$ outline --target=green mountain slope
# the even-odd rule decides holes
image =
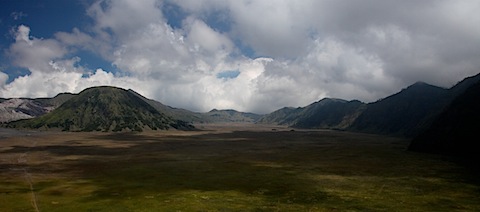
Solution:
[[[33,119],[11,122],[7,126],[11,127],[34,128],[59,128],[66,131],[141,131],[145,129],[149,129],[153,130],[174,128],[181,129],[189,129],[193,127],[184,122],[172,119],[171,117],[161,113],[139,97],[126,90],[113,87],[103,86],[89,88],[72,97],[52,112]]]

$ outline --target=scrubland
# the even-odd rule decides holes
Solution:
[[[406,151],[409,141],[404,139],[374,135],[324,130],[291,130],[287,128],[264,126],[244,126],[206,125],[198,127],[199,131],[156,131],[137,133],[112,133],[16,132],[0,138],[0,211],[480,211],[480,184],[470,170],[445,157]]]

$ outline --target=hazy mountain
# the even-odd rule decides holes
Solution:
[[[229,109],[225,110],[220,110],[214,109],[206,113],[202,114],[201,113],[204,122],[255,122],[262,117],[262,115],[251,113],[241,112],[234,110]]]
[[[472,157],[479,157],[480,153],[480,149],[478,143],[478,133],[479,127],[478,123],[480,119],[480,82],[477,82],[471,86],[463,93],[453,100],[451,104],[433,121],[432,125],[419,135],[414,138],[409,146],[409,150],[426,152],[441,153]]]
[[[128,91],[138,96],[148,103],[153,107],[159,111],[165,114],[175,118],[186,122],[195,123],[202,123],[225,122],[255,122],[262,116],[257,114],[251,113],[239,112],[231,109],[227,110],[220,110],[214,109],[206,113],[200,113],[194,112],[184,109],[171,107],[154,100],[148,99],[144,97],[132,90]]]
[[[152,130],[173,128],[182,129],[189,129],[193,127],[182,121],[176,120],[160,112],[138,96],[126,90],[113,87],[103,86],[101,87],[94,87],[86,89],[78,94],[73,96],[56,109],[49,113],[32,119],[11,122],[6,126],[13,127],[38,128],[58,128],[68,131],[120,131],[124,130],[131,131],[141,131],[145,129],[152,129]]]
[[[0,123],[7,122],[23,119],[27,119],[32,118],[48,113],[62,104],[73,96],[72,94],[65,93],[59,94],[53,98],[39,98],[35,99],[23,98],[0,99]]]
[[[40,105],[33,100],[29,99],[13,98],[15,99],[3,99],[0,105],[0,122],[7,122],[20,119],[26,119],[35,117],[39,115],[42,115],[48,112],[47,106]]]

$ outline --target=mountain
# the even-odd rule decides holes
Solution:
[[[414,151],[437,153],[441,153],[466,157],[480,157],[480,149],[478,143],[478,122],[480,119],[480,82],[479,81],[467,88],[464,92],[454,99],[450,105],[433,121],[432,125],[412,140],[408,149]]]
[[[379,134],[384,134],[407,137],[414,137],[431,125],[434,120],[454,99],[463,93],[474,84],[480,82],[480,74],[466,78],[449,89],[442,88],[421,82],[418,82],[404,89],[398,93],[373,103],[368,104],[366,109],[347,130]]]
[[[23,121],[10,124],[10,126],[19,126],[23,123],[31,123],[24,126],[47,127],[57,126],[65,130],[116,130],[149,127],[157,128],[176,127],[189,127],[184,123],[241,122],[253,122],[263,124],[277,124],[300,128],[316,128],[339,129],[352,131],[408,137],[413,137],[430,126],[438,115],[457,97],[463,93],[473,85],[480,81],[480,74],[466,78],[449,89],[439,87],[420,82],[411,85],[392,95],[372,103],[366,104],[356,100],[350,101],[331,98],[326,98],[305,107],[292,108],[286,107],[263,116],[256,114],[240,112],[232,110],[213,110],[206,113],[198,113],[178,108],[174,108],[144,97],[132,90],[122,91],[122,95],[127,99],[136,98],[127,102],[144,102],[140,105],[131,105],[122,112],[136,111],[137,107],[156,114],[161,114],[163,118],[150,120],[162,120],[161,123],[147,124],[147,117],[152,117],[153,115],[138,111],[138,116],[129,115],[139,123],[132,122],[128,127],[123,127],[128,122],[122,119],[114,122],[110,120],[111,116],[115,116],[118,111],[101,115],[106,116],[105,120],[94,120],[90,117],[75,118],[76,122],[72,125],[69,120],[61,119],[57,108],[68,116],[72,116],[80,112],[73,113],[63,107],[62,103],[66,104],[73,99],[77,99],[76,104],[85,107],[95,107],[91,105],[85,105],[89,98],[78,99],[82,95],[64,93],[52,98],[26,99],[0,99],[0,121],[4,122],[40,116],[43,118],[31,122]],[[118,110],[124,102],[112,102]],[[89,121],[93,121],[93,126],[86,126]],[[99,108],[94,111],[103,111],[106,109]],[[51,117],[47,121],[45,117]],[[102,103],[101,99],[96,101]]]
[[[203,120],[206,122],[255,122],[260,119],[262,115],[251,113],[241,112],[237,112],[239,111],[229,109],[225,110],[220,110],[214,109],[206,113],[202,114]]]
[[[357,100],[351,101],[329,98],[325,98],[317,102],[311,104],[305,107],[293,108],[283,108],[266,115],[260,119],[257,123],[268,124],[275,124],[286,125],[297,128],[318,128],[339,129],[343,129],[349,126],[361,112],[363,109],[365,104]]]
[[[32,118],[48,113],[62,104],[73,96],[73,94],[63,93],[64,94],[59,94],[53,98],[39,98],[35,99],[23,98],[0,99],[0,123],[4,123],[21,119],[27,119]]]
[[[479,82],[480,82],[480,74],[476,74],[478,75],[471,76],[464,79],[459,82],[451,88],[449,89],[451,93],[452,97],[452,99],[462,94],[468,89],[475,84]]]
[[[204,123],[227,122],[248,122],[253,123],[257,121],[262,115],[252,113],[240,112],[233,110],[218,110],[214,109],[206,113],[193,112],[185,109],[171,107],[154,100],[149,99],[130,89],[126,91],[147,103],[156,110],[161,113],[174,119],[189,123]],[[77,95],[69,93],[62,93],[52,98],[40,98],[32,99],[22,98],[6,99],[0,98],[0,123],[4,123],[24,119],[31,119],[43,115],[52,111],[71,98]]]
[[[413,137],[432,124],[433,120],[450,104],[452,100],[464,92],[470,86],[480,81],[480,74],[466,78],[449,89],[438,87],[422,82],[415,83],[403,89],[397,93],[372,103],[365,104],[355,100],[350,101],[326,98],[305,107],[293,108],[286,107],[266,115],[259,119],[258,123],[267,124],[277,124],[300,128],[317,128],[338,129],[376,134],[382,134],[405,137]]]
[[[308,106],[304,108],[300,114],[295,124],[291,125],[294,127],[301,128],[317,128],[340,129],[344,129],[350,125],[358,116],[364,109],[365,104],[357,100],[349,101],[339,99],[325,98]]]
[[[193,127],[185,122],[174,119],[160,112],[153,107],[138,96],[126,90],[120,88],[105,86],[88,88],[78,94],[74,95],[57,108],[49,113],[36,118],[11,122],[6,125],[9,127],[32,128],[59,128],[66,131],[141,131],[145,129],[149,129],[153,130],[174,128],[179,129],[191,129]]]
[[[432,117],[434,117],[449,103],[449,90],[421,82],[418,82],[397,93],[373,103],[368,104],[366,108],[348,128],[348,130],[356,131],[379,134],[384,134],[402,136],[411,136],[417,133],[421,129],[428,125]]]
[[[197,113],[184,109],[171,107],[163,104],[157,101],[150,99],[147,98],[141,95],[130,89],[128,91],[141,99],[146,102],[160,112],[164,114],[179,120],[181,120],[185,122],[194,123],[201,122],[205,122],[205,118],[203,114],[201,113]]]
[[[132,90],[128,91],[132,93],[143,99],[143,100],[162,113],[183,121],[191,123],[205,123],[228,122],[255,122],[262,116],[257,114],[251,113],[240,112],[233,110],[229,109],[225,110],[220,110],[214,109],[206,113],[198,113],[194,112],[184,109],[171,107],[154,100],[148,99],[144,97]]]
[[[299,108],[289,107],[285,107],[265,115],[258,120],[257,123],[262,124],[270,124],[285,125],[290,126],[296,123],[296,120],[298,116],[304,108],[300,107]]]

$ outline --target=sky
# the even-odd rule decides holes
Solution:
[[[200,112],[216,109],[227,109],[264,114],[285,107],[302,107],[326,97],[373,102],[399,91],[418,81],[448,88],[466,77],[479,74],[480,68],[480,0],[365,0],[361,1],[331,0],[136,0],[0,0],[0,98],[27,97],[51,97],[63,92],[77,93],[91,86],[108,85],[131,89],[145,96],[170,106]]]

